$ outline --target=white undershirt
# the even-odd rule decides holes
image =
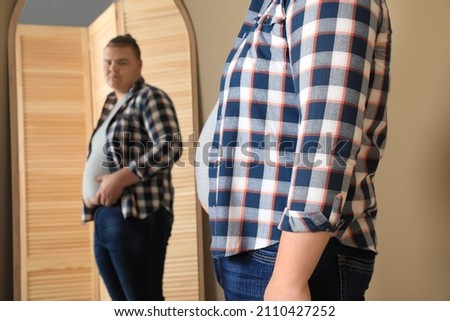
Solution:
[[[83,199],[94,198],[100,185],[100,183],[96,181],[96,177],[108,174],[110,174],[108,167],[102,165],[105,160],[106,162],[106,156],[103,152],[103,148],[106,143],[106,130],[110,121],[114,116],[128,97],[128,95],[125,95],[119,99],[105,120],[93,135],[91,142],[91,151],[84,168],[82,191],[83,195]]]
[[[195,171],[197,190],[197,195],[201,204],[204,209],[208,212],[209,183],[209,159],[208,161],[209,151],[213,139],[216,123],[218,105],[216,105],[210,114],[203,127],[199,137],[199,143],[196,149],[196,153],[195,158],[196,164]]]

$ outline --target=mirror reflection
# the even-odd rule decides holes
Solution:
[[[12,135],[18,135],[19,173],[18,182],[20,203],[15,214],[19,223],[14,232],[19,234],[20,243],[16,241],[15,254],[19,259],[20,274],[15,280],[16,300],[89,300],[110,299],[98,274],[92,249],[93,229],[91,224],[81,224],[81,186],[88,142],[102,109],[106,95],[112,90],[105,81],[102,69],[104,48],[108,41],[117,35],[128,33],[138,40],[142,53],[142,77],[149,83],[165,91],[173,101],[178,118],[182,139],[187,142],[193,134],[196,120],[193,116],[194,86],[189,36],[181,0],[125,0],[117,2],[109,0],[83,1],[19,0],[18,5],[23,9],[17,25],[15,50],[17,102],[17,124],[12,124]],[[203,297],[200,275],[199,259],[201,242],[194,185],[193,157],[186,148],[181,159],[173,167],[172,174],[175,190],[174,223],[167,251],[164,279],[164,294],[167,300],[197,300]]]

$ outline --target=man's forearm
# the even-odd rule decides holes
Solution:
[[[119,181],[123,187],[124,188],[131,185],[138,183],[141,179],[136,175],[128,168],[123,168],[113,174],[114,175],[116,176],[117,181]]]
[[[308,285],[308,281],[316,267],[330,237],[330,232],[303,233],[283,232],[280,241],[277,257],[273,274],[266,291],[265,300],[310,300],[310,294]]]

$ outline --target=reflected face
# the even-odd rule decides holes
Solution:
[[[107,84],[119,95],[127,93],[131,86],[141,77],[142,61],[137,58],[131,47],[121,47],[107,46],[103,52],[104,58],[103,69]]]

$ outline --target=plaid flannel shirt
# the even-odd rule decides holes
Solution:
[[[277,243],[282,231],[305,232],[328,231],[346,245],[376,252],[376,236],[374,224],[377,208],[373,179],[385,146],[387,128],[386,105],[389,82],[391,31],[388,9],[384,0],[253,0],[234,46],[228,57],[221,81],[216,125],[209,163],[209,209],[213,254],[227,256]]]
[[[121,198],[119,202],[125,219],[131,216],[142,219],[164,206],[172,214],[174,191],[171,179],[171,169],[174,163],[180,158],[182,150],[181,137],[176,113],[172,102],[166,93],[159,89],[149,85],[141,78],[130,90],[126,101],[111,120],[107,127],[106,134],[106,143],[102,151],[106,156],[106,161],[102,166],[108,167],[111,173],[126,167],[141,179],[138,183],[125,188]],[[108,95],[95,131],[104,122],[118,100],[114,92]],[[94,209],[83,206],[82,221],[85,222],[93,220]],[[88,158],[92,147],[89,146]]]

